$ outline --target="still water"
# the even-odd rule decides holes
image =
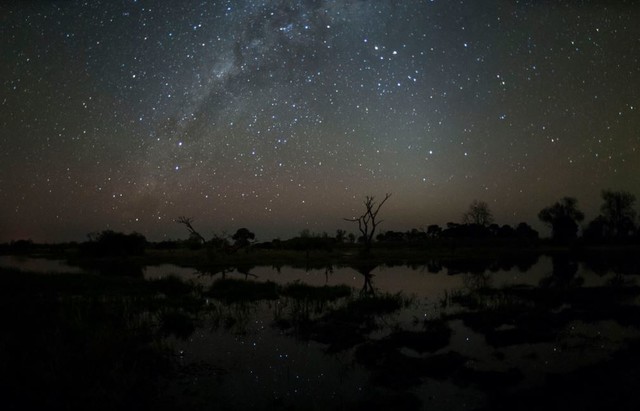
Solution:
[[[263,266],[232,268],[215,274],[169,264],[141,267],[143,277],[150,280],[173,276],[208,289],[223,280],[236,279],[252,283],[274,282],[282,287],[300,283],[316,287],[345,285],[353,289],[351,296],[319,301],[282,296],[275,298],[231,302],[205,296],[208,310],[197,318],[195,331],[188,336],[166,338],[180,366],[180,375],[169,384],[168,393],[193,409],[212,404],[240,409],[348,409],[357,404],[405,404],[406,408],[459,410],[476,409],[489,401],[497,389],[506,394],[543,386],[548,375],[562,374],[610,360],[614,354],[640,338],[639,324],[601,312],[619,312],[621,307],[637,307],[639,297],[635,294],[621,306],[616,301],[605,306],[594,300],[595,314],[583,303],[584,295],[602,297],[622,287],[635,290],[635,276],[622,277],[614,271],[594,272],[582,263],[543,256],[525,267],[473,267],[468,271],[438,263],[423,266],[327,267],[314,269]],[[0,256],[0,266],[47,273],[83,271],[62,261]],[[401,308],[356,316],[344,313],[355,310],[357,300],[366,296],[402,296]],[[440,337],[431,330],[434,324],[443,324],[450,331],[443,344],[425,348]],[[568,296],[549,305],[545,295]]]
[[[141,272],[145,279],[157,279],[171,276],[208,287],[219,278],[235,278],[261,282],[268,281],[283,284],[298,282],[314,286],[335,285],[343,284],[358,289],[363,287],[363,275],[352,267],[305,268],[285,266],[281,267],[260,266],[238,269],[233,267],[223,272],[209,273],[193,268],[169,264],[160,264],[140,267]],[[470,273],[460,272],[452,272],[446,268],[438,267],[435,273],[433,267],[400,265],[392,266],[379,265],[374,267],[370,272],[377,290],[388,293],[403,293],[421,298],[437,299],[443,296],[446,292],[464,287]],[[524,272],[519,268],[484,270],[479,274],[485,274],[484,279],[490,287],[499,287],[517,285],[538,286],[540,281],[553,273],[552,259],[544,256]],[[0,267],[14,268],[24,271],[43,273],[91,273],[92,270],[70,265],[64,260],[5,255],[0,255]],[[581,279],[583,287],[596,287],[606,284],[616,277],[616,273],[597,274],[581,265],[576,277]]]

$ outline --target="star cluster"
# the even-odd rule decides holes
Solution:
[[[373,1],[355,0],[241,1],[128,1],[14,1],[2,6],[0,83],[0,241],[22,238],[49,241],[83,239],[87,232],[108,228],[141,232],[152,239],[185,236],[173,219],[180,215],[193,216],[204,232],[250,227],[262,240],[293,235],[302,229],[332,232],[345,224],[340,219],[359,212],[364,195],[394,193],[384,210],[386,229],[404,229],[457,220],[473,199],[487,200],[499,223],[535,222],[538,210],[565,195],[576,196],[588,217],[596,212],[602,188],[626,189],[639,195],[640,177],[640,7],[631,1]]]

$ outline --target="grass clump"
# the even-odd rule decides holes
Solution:
[[[405,297],[400,293],[392,294],[388,294],[367,295],[350,301],[344,309],[347,312],[351,313],[351,316],[360,317],[366,317],[380,315],[390,314],[402,308],[409,306],[411,302],[411,300]]]
[[[5,409],[150,409],[164,403],[161,380],[172,375],[173,365],[167,349],[163,347],[153,313],[156,293],[143,280],[104,278],[97,276],[77,274],[36,274],[0,269],[3,279],[0,295],[0,322],[4,325],[0,343],[0,383]]]
[[[278,287],[276,283],[270,281],[264,282],[259,282],[246,280],[226,279],[220,279],[215,281],[206,293],[206,296],[228,303],[243,302],[249,302],[263,300],[274,300],[278,299]]]
[[[282,296],[288,297],[299,300],[327,301],[334,301],[351,295],[352,289],[346,285],[324,286],[317,287],[301,283],[302,282],[296,282],[287,285],[282,288],[280,292]]]
[[[160,330],[163,335],[173,335],[182,340],[186,340],[192,335],[196,328],[195,323],[191,315],[181,310],[175,309],[170,309],[161,312],[159,316],[160,324]]]
[[[188,295],[194,291],[194,286],[173,275],[165,277],[151,280],[147,280],[150,287],[159,293],[163,294],[170,297],[174,297]]]

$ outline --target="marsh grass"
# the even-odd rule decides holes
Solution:
[[[325,302],[332,301],[351,296],[353,289],[345,285],[323,286],[311,286],[298,281],[281,287],[280,291],[280,295],[298,300],[323,301]]]
[[[575,321],[594,323],[601,321],[613,320],[624,326],[640,326],[638,316],[640,309],[635,302],[640,294],[640,288],[632,286],[570,287],[563,286],[551,287],[545,285],[540,287],[520,286],[513,286],[498,288],[485,288],[460,294],[453,301],[465,310],[447,316],[451,319],[458,318],[463,320],[464,324],[473,330],[484,335],[488,344],[495,348],[518,345],[551,342],[558,343],[565,329]]]
[[[53,247],[49,250],[41,250],[39,255],[56,259],[64,259],[73,265],[85,266],[89,268],[111,267],[105,274],[113,274],[119,271],[137,275],[136,267],[163,264],[173,264],[184,267],[203,267],[212,272],[218,272],[222,269],[239,265],[284,266],[307,269],[323,269],[329,266],[349,266],[361,264],[386,264],[393,266],[406,264],[417,265],[431,265],[435,261],[446,262],[455,273],[468,267],[472,271],[480,271],[493,267],[507,267],[514,263],[522,265],[523,270],[531,266],[541,253],[548,251],[546,247],[537,247],[522,245],[510,245],[454,244],[434,242],[434,243],[396,245],[381,243],[374,243],[370,253],[363,253],[359,244],[338,244],[330,250],[299,250],[280,248],[253,247],[245,251],[229,254],[209,248],[193,249],[185,248],[163,249],[159,247],[148,247],[142,255],[134,255],[106,258],[88,258],[73,248],[60,249]],[[130,270],[118,269],[119,265]]]
[[[162,380],[170,378],[174,368],[170,349],[162,343],[164,335],[174,334],[185,339],[193,330],[193,313],[199,306],[189,286],[181,284],[174,279],[159,280],[148,282],[136,278],[103,276],[80,274],[38,274],[2,269],[0,273],[0,320],[3,330],[0,340],[0,384],[4,409],[121,409],[162,408],[171,401],[163,397]]]
[[[343,351],[354,347],[366,341],[371,333],[382,328],[387,328],[388,324],[384,323],[383,318],[394,313],[411,304],[413,300],[399,293],[395,294],[386,294],[366,295],[352,293],[351,297],[339,301],[338,305],[326,308],[322,314],[315,317],[307,316],[302,317],[293,315],[288,318],[279,318],[275,324],[281,328],[292,327],[294,334],[300,338],[313,340],[326,345],[326,352],[333,353]]]
[[[327,286],[312,286],[296,281],[296,282],[284,285],[279,288],[280,298],[274,312],[274,322],[276,326],[282,329],[294,328],[299,329],[303,328],[328,311],[334,309],[346,299],[352,295],[353,289],[345,285]]]
[[[602,320],[612,320],[624,325],[640,327],[639,288],[621,274],[615,281],[603,287],[580,287],[571,282],[549,281],[538,287],[494,287],[487,271],[501,266],[479,257],[480,251],[470,251],[460,264],[454,260],[460,249],[452,252],[452,262],[444,260],[443,267],[475,267],[463,281],[465,288],[446,292],[441,302],[441,318],[422,322],[417,320],[410,330],[398,325],[399,313],[416,302],[403,294],[363,293],[345,286],[311,286],[299,282],[283,285],[267,282],[220,278],[208,289],[170,277],[146,281],[139,276],[79,274],[36,274],[0,269],[0,308],[0,389],[7,408],[94,409],[160,409],[172,407],[172,400],[165,395],[165,384],[175,376],[177,365],[167,337],[189,338],[196,329],[212,324],[234,333],[248,333],[257,316],[273,314],[273,325],[291,336],[321,343],[327,353],[354,353],[353,360],[371,372],[371,386],[387,388],[401,397],[426,379],[449,380],[462,387],[472,384],[489,393],[495,393],[520,381],[522,374],[515,369],[478,370],[469,365],[470,359],[447,348],[451,342],[450,321],[458,320],[475,332],[483,335],[489,349],[558,341],[572,322],[596,323]],[[208,262],[212,274],[225,273],[230,261],[249,274],[253,262],[271,259],[277,266],[287,259],[288,250],[257,250]],[[319,252],[302,257],[298,254],[286,264],[327,268],[336,262],[357,261],[356,266],[376,266],[357,254],[343,256],[338,252]],[[421,260],[425,252],[417,250],[393,250],[392,264]],[[386,251],[373,248],[375,258],[381,258]],[[183,263],[188,260],[185,254],[174,257]],[[637,354],[627,353],[627,357],[637,363]],[[615,371],[603,366],[604,371],[611,374]],[[623,360],[615,365],[624,370]]]
[[[274,300],[278,299],[278,285],[272,281],[262,282],[249,280],[227,279],[217,279],[205,293],[205,296],[229,303],[244,302],[249,302],[263,300]]]
[[[390,314],[399,310],[410,306],[413,302],[413,298],[407,296],[402,293],[382,293],[373,295],[362,295],[358,298],[350,300],[346,306],[340,313],[346,317],[355,319],[381,315]]]
[[[183,310],[177,309],[167,309],[169,310],[164,310],[159,313],[160,332],[166,336],[172,335],[179,339],[186,340],[192,335],[196,328],[196,323],[194,320],[193,316]]]

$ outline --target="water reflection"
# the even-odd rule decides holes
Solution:
[[[440,265],[446,268],[449,274],[452,275],[463,273],[474,273],[481,274],[487,272],[510,271],[516,269],[522,273],[529,271],[539,261],[539,255],[536,253],[526,253],[519,255],[505,255],[497,257],[472,257],[458,258],[454,257],[438,261],[429,261],[430,272],[439,272]]]
[[[408,408],[428,408],[432,399],[451,392],[446,409],[466,409],[460,398],[473,398],[476,405],[486,404],[489,410],[496,400],[525,392],[539,394],[544,392],[547,374],[598,366],[598,362],[621,356],[631,367],[638,365],[637,356],[625,348],[640,337],[640,291],[626,274],[598,269],[592,272],[593,263],[582,263],[568,254],[557,253],[547,257],[439,259],[412,266],[396,262],[388,264],[361,262],[344,267],[330,264],[304,265],[297,267],[242,264],[226,267],[183,268],[169,265],[146,267],[142,272],[134,265],[125,286],[109,295],[115,301],[122,292],[130,298],[116,308],[126,315],[128,330],[144,318],[146,334],[171,345],[179,364],[171,388],[189,407],[215,400],[220,406],[304,409],[310,402],[328,408],[350,408],[375,404],[403,404]],[[612,368],[601,370],[610,381],[619,382],[629,372],[624,361],[614,361]],[[118,284],[112,274],[130,273],[125,268],[105,265],[111,284]],[[141,302],[125,293],[140,293],[143,288],[146,298]],[[73,312],[68,319],[57,319],[61,324],[73,322]],[[56,289],[58,298],[64,299],[63,291]],[[169,275],[176,272],[184,281]],[[117,329],[104,331],[118,335]]]
[[[403,401],[419,408],[424,406],[423,397],[414,394],[430,392],[428,381],[435,380],[449,385],[450,391],[481,392],[485,401],[491,401],[494,392],[507,389],[512,392],[531,388],[530,384],[548,371],[563,369],[554,365],[540,367],[537,363],[562,346],[563,355],[558,352],[565,370],[576,369],[607,357],[602,352],[613,352],[621,347],[619,340],[639,337],[638,320],[633,323],[634,330],[619,327],[617,336],[605,336],[598,329],[621,319],[629,320],[629,315],[639,310],[621,305],[623,295],[638,295],[638,290],[629,290],[601,301],[592,316],[586,304],[584,292],[546,295],[548,288],[570,288],[584,291],[591,297],[609,295],[612,291],[605,287],[582,289],[576,276],[580,267],[575,261],[557,258],[551,260],[552,271],[549,282],[543,282],[540,287],[515,285],[495,287],[490,272],[469,272],[462,275],[455,302],[463,311],[447,311],[417,321],[424,306],[401,295],[385,294],[373,285],[373,272],[380,268],[373,264],[360,264],[349,267],[361,276],[362,285],[355,294],[339,294],[339,290],[328,286],[311,286],[299,282],[281,286],[271,283],[270,288],[277,296],[258,290],[256,281],[241,281],[236,284],[246,288],[243,296],[259,295],[261,299],[234,306],[233,311],[242,327],[226,329],[263,342],[276,338],[267,324],[271,324],[277,336],[287,335],[299,341],[319,343],[315,355],[354,353],[353,357],[347,356],[346,363],[354,362],[369,374],[367,385],[387,394],[375,401]],[[607,313],[626,311],[622,317],[602,317],[603,307]],[[411,312],[415,320],[410,323],[402,320],[401,312]],[[465,339],[452,339],[454,327],[457,334],[473,336]],[[600,346],[594,347],[591,341],[594,334],[599,336]],[[573,332],[578,321],[582,323],[581,332]],[[369,403],[376,394],[372,394],[363,402]],[[448,409],[462,408],[460,404],[454,404]],[[262,324],[260,329],[255,329],[254,324]],[[386,267],[381,273],[394,270]]]
[[[584,280],[581,276],[577,276],[579,265],[577,260],[565,254],[556,254],[552,256],[552,264],[553,270],[550,276],[541,280],[540,285],[542,287],[562,288],[571,287],[578,287],[584,284]]]
[[[135,277],[142,278],[146,267],[142,264],[134,261],[122,260],[106,260],[102,261],[84,260],[78,263],[78,267],[87,272],[94,273],[104,276],[114,276]]]
[[[54,259],[36,258],[18,255],[0,255],[0,268],[13,268],[31,272],[46,273],[82,273],[83,269],[71,266],[63,260]]]
[[[373,295],[377,292],[373,285],[373,279],[374,275],[372,274],[373,270],[379,265],[372,263],[363,262],[358,264],[352,264],[350,267],[357,271],[357,272],[363,276],[363,285],[360,291],[361,295]]]

